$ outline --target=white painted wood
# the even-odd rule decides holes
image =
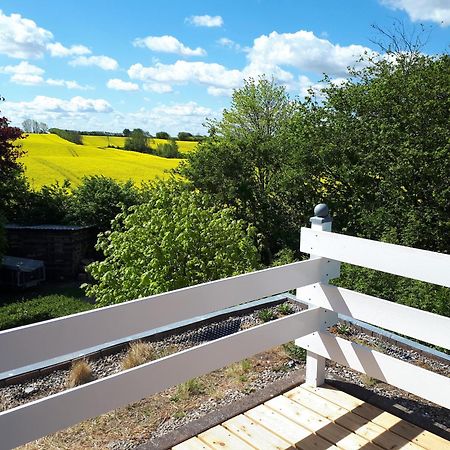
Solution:
[[[438,253],[365,239],[334,233],[302,228],[300,250],[307,253],[389,273],[440,285],[450,287],[450,255]]]
[[[310,351],[307,351],[306,360],[305,382],[308,386],[317,387],[322,385],[325,380],[325,358]],[[331,232],[332,226],[332,221],[321,223],[315,220],[311,220],[311,229],[315,231],[320,231]],[[330,274],[323,271],[320,280],[324,285],[331,279]],[[306,287],[298,287],[296,291],[296,298],[302,298],[304,294],[302,290]],[[334,277],[338,277],[340,274],[340,263],[337,262],[338,266],[338,270]],[[320,257],[319,255],[311,254],[309,259],[315,259]]]
[[[227,336],[114,375],[0,413],[1,449],[12,448],[82,421],[136,401],[165,389],[265,350],[292,340],[299,336],[309,334],[321,326],[331,323],[335,314],[320,308],[316,308],[304,311]]]
[[[346,289],[322,283],[318,283],[301,288],[302,298],[319,306],[332,310],[336,312],[377,326],[401,334],[441,347],[450,349],[450,318],[385,300]]]
[[[450,379],[446,377],[400,360],[338,337],[326,332],[316,332],[300,338],[295,341],[303,348],[308,349],[329,359],[397,387],[442,406],[450,409]]]
[[[0,373],[44,360],[78,351],[165,325],[239,304],[248,301],[282,292],[319,281],[323,272],[332,273],[336,271],[336,263],[323,259],[304,261],[210,282],[95,310],[64,317],[0,332]]]

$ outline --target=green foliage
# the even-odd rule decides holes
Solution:
[[[149,153],[149,147],[147,141],[147,137],[142,129],[137,128],[133,130],[129,136],[125,140],[124,149],[128,150],[145,153]]]
[[[0,330],[11,328],[64,316],[92,309],[92,305],[81,300],[61,295],[50,295],[27,301],[14,303],[0,307]]]
[[[258,319],[265,323],[276,319],[276,317],[275,313],[271,309],[265,308],[266,309],[261,309],[258,313]]]
[[[277,312],[281,314],[282,315],[288,315],[293,313],[294,311],[294,310],[292,306],[288,301],[277,306]]]
[[[138,203],[139,199],[138,191],[130,180],[124,183],[117,182],[111,178],[101,176],[93,176],[89,177],[84,177],[81,185],[74,190],[70,203],[69,210],[66,221],[78,225],[95,225],[101,232],[110,229],[111,222],[122,210]]]
[[[388,274],[370,269],[367,269],[346,264],[341,264],[341,277],[333,281],[333,283],[343,287],[388,300],[449,317],[450,317],[450,290],[447,288],[423,282]]]
[[[448,75],[450,71],[450,55],[431,57],[417,53],[391,54],[389,59],[370,61],[368,66],[352,73],[351,79],[339,85],[329,81],[321,96],[310,98],[296,117],[292,127],[292,144],[298,148],[296,165],[301,173],[305,191],[313,198],[325,200],[332,209],[337,230],[370,238],[446,253],[450,247],[450,185],[446,181],[450,172],[450,87]]]
[[[297,234],[298,222],[293,212],[289,178],[291,157],[283,139],[284,129],[289,123],[294,111],[293,105],[284,88],[264,78],[256,81],[252,79],[246,81],[242,88],[234,91],[230,108],[223,111],[223,118],[219,121],[209,121],[209,138],[200,144],[197,151],[188,155],[188,161],[179,172],[197,188],[211,195],[218,204],[234,205],[238,217],[255,226],[259,234],[259,241],[264,251],[264,262],[271,262],[273,252],[277,251],[288,243],[288,237]]]
[[[123,133],[122,133],[124,137],[129,137],[131,135],[131,131],[127,128],[126,127],[123,131]]]
[[[166,143],[158,144],[156,149],[153,153],[159,156],[167,158],[180,158],[184,156],[179,152],[178,146],[175,140],[170,140],[170,141]]]
[[[162,139],[169,140],[171,138],[169,134],[169,133],[162,131],[158,132],[157,132],[155,136],[158,139]]]
[[[291,342],[284,344],[283,343],[283,348],[287,356],[291,359],[295,361],[301,362],[306,360],[306,350],[301,347],[297,346],[292,340]]]
[[[70,130],[64,130],[56,128],[50,128],[48,131],[53,134],[55,134],[64,139],[75,144],[81,145],[83,144],[81,135],[78,131]]]
[[[188,132],[183,132],[183,131],[178,133],[178,140],[183,141],[190,141],[195,140],[193,135],[192,134]]]
[[[96,248],[105,254],[104,261],[92,263],[87,269],[97,283],[87,287],[87,293],[95,297],[98,305],[103,306],[171,290],[249,271],[257,267],[257,250],[253,243],[253,232],[251,228],[244,229],[244,223],[234,220],[230,208],[217,210],[209,206],[204,198],[199,192],[186,190],[182,185],[173,183],[158,183],[152,190],[147,190],[144,204],[133,207],[129,213],[122,213],[113,222],[112,231],[100,235]]]
[[[295,253],[292,249],[285,247],[275,254],[273,262],[271,265],[272,267],[279,266],[292,263],[296,261],[295,254]]]

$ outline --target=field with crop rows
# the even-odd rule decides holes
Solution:
[[[177,166],[180,161],[179,159],[168,159],[140,153],[110,148],[99,148],[99,144],[94,145],[90,143],[98,143],[107,138],[103,136],[84,136],[86,145],[76,145],[52,134],[41,135],[37,134],[31,134],[22,141],[22,146],[26,150],[26,154],[21,160],[25,167],[25,172],[33,189],[38,189],[45,185],[51,184],[57,181],[61,182],[67,179],[74,185],[79,185],[83,176],[94,175],[102,175],[114,178],[119,181],[134,180],[137,184],[157,178],[165,178],[169,176],[167,171]],[[115,145],[112,140],[119,142],[125,138],[110,137],[111,145]]]
[[[125,142],[125,137],[107,136],[82,136],[83,144],[86,145],[98,147],[103,148],[110,146],[119,147],[123,147]],[[197,145],[197,142],[183,141],[176,141],[178,148],[181,153],[187,153],[195,149]],[[153,138],[148,140],[148,143],[151,148],[155,149],[158,144],[167,143],[167,140]]]

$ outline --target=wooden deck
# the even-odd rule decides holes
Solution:
[[[450,449],[450,442],[363,401],[343,392],[326,385],[318,388],[312,388],[302,385],[204,432],[174,447],[175,450],[222,449],[302,449],[306,450],[341,449],[362,449],[366,450],[395,449],[420,449],[441,450]]]

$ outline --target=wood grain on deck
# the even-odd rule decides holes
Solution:
[[[373,450],[394,450],[398,449],[421,450],[450,450],[450,442],[438,436],[348,394],[326,385],[316,388],[301,385],[250,410],[204,432],[174,447],[175,450],[218,449],[289,449],[318,450],[333,449],[352,450],[356,449]]]

